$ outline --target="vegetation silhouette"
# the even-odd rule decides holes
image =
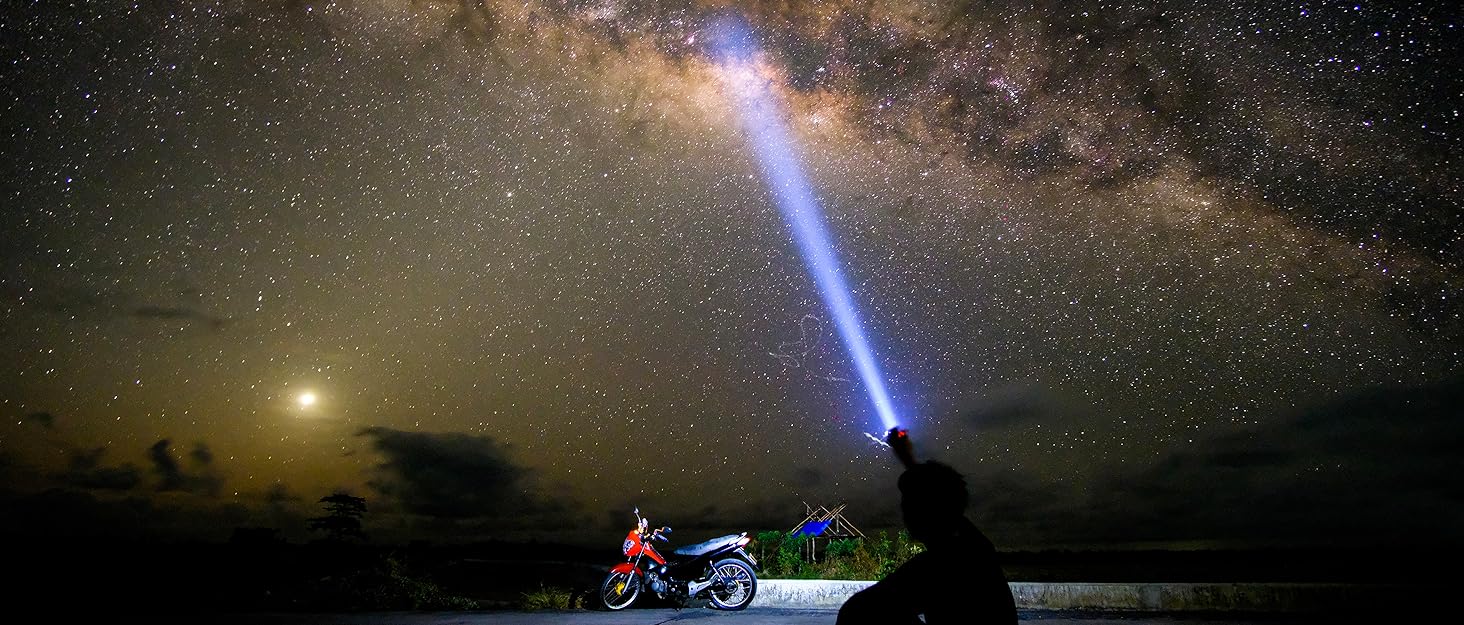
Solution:
[[[363,529],[362,518],[367,510],[366,499],[338,492],[321,498],[318,502],[324,504],[327,511],[326,515],[309,519],[308,526],[311,531],[323,532],[325,542],[344,543],[354,541],[366,541],[367,537]]]

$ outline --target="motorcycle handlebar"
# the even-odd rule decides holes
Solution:
[[[634,515],[637,519],[637,521],[642,533],[646,531],[648,527],[648,519],[641,516],[637,506],[634,511]],[[659,537],[663,540],[668,540],[660,534],[668,534],[672,532],[671,526],[663,526],[650,532],[651,537]]]

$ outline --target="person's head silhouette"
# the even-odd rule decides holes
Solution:
[[[910,465],[897,481],[901,496],[901,508],[905,524],[912,538],[926,543],[955,535],[967,523],[964,516],[969,497],[963,476],[952,468],[938,461],[926,461]]]

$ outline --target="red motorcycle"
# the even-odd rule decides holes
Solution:
[[[713,608],[732,611],[745,609],[751,602],[756,592],[758,563],[744,548],[750,541],[746,533],[727,535],[672,551],[669,558],[662,556],[652,545],[652,541],[670,542],[666,535],[673,531],[667,525],[653,530],[637,508],[634,512],[637,524],[628,534],[623,544],[623,551],[628,561],[615,565],[600,586],[601,603],[609,610],[619,610],[630,606],[643,590],[685,606],[695,599],[706,599]]]

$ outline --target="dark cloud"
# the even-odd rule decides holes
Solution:
[[[1070,482],[1000,463],[963,463],[961,458],[942,458],[964,473],[972,496],[969,514],[1003,548],[1069,548],[1174,545],[1205,547],[1402,547],[1464,545],[1464,489],[1454,477],[1464,472],[1464,421],[1458,420],[1458,406],[1464,405],[1464,381],[1454,379],[1439,384],[1406,388],[1375,388],[1353,393],[1243,431],[1205,436],[1198,434],[1149,463],[1129,459],[1090,482]],[[991,425],[1021,424],[1043,411],[1029,408],[1043,402],[1023,400],[979,415]],[[857,499],[855,510],[881,511],[878,492]],[[1025,392],[1012,397],[1031,399]]]
[[[1014,385],[992,389],[968,401],[973,407],[957,410],[962,424],[977,430],[997,429],[1012,426],[1030,426],[1043,424],[1071,422],[1072,417],[1084,414],[1086,409],[1080,402],[1053,389],[1034,385]]]
[[[1128,542],[1179,540],[1292,544],[1458,544],[1464,541],[1464,489],[1455,477],[1464,471],[1464,423],[1458,419],[1458,406],[1464,405],[1464,386],[1454,381],[1442,385],[1408,389],[1375,389],[1353,395],[1251,432],[1198,440],[1141,470],[1115,476],[1097,489],[1072,529],[1090,532],[1087,539]]]
[[[371,427],[360,432],[385,459],[377,468],[370,485],[375,491],[397,503],[408,513],[448,521],[467,521],[491,525],[506,522],[531,522],[558,508],[559,504],[537,492],[530,472],[511,459],[506,446],[488,437],[459,433],[408,432],[382,427]]]
[[[88,289],[77,286],[61,283],[49,285],[45,288],[36,290],[27,294],[38,309],[70,319],[89,319],[111,315],[125,307],[129,297],[114,291]]]
[[[195,446],[190,455],[197,464],[204,465],[210,465],[214,458],[212,453],[205,443],[199,442]]]
[[[269,486],[265,492],[265,501],[272,505],[284,504],[292,502],[298,502],[302,500],[300,497],[292,493],[286,485],[277,482]]]
[[[1028,472],[1006,468],[979,466],[969,470],[958,463],[950,463],[965,476],[970,497],[968,516],[982,528],[1003,549],[1026,548],[1033,545],[1059,545],[1066,541],[1075,541],[1075,533],[1087,534],[1085,500],[1082,494],[1063,484],[1043,480],[1040,476]]]
[[[75,488],[86,489],[125,491],[137,488],[142,479],[141,471],[135,466],[128,464],[117,466],[104,466],[101,461],[107,450],[105,446],[87,450],[79,449],[72,452],[67,469],[56,476],[62,483]]]
[[[66,319],[68,322],[93,324],[115,319],[180,322],[218,331],[227,326],[231,320],[226,317],[209,314],[188,302],[197,302],[202,295],[194,288],[183,289],[177,295],[185,304],[165,304],[143,303],[144,298],[135,293],[113,290],[100,290],[63,282],[24,294],[34,301],[37,308]]]
[[[796,488],[803,489],[811,489],[816,488],[825,483],[827,477],[825,471],[817,467],[809,466],[794,467],[792,478],[792,483]]]
[[[170,449],[171,441],[167,439],[161,439],[149,448],[149,457],[153,464],[153,468],[159,479],[158,490],[165,491],[180,490],[184,481],[181,469],[177,461],[172,456]]]
[[[233,524],[245,523],[278,528],[292,539],[305,540],[306,515],[319,511],[306,509],[284,484],[275,483],[261,493],[223,501],[216,498],[223,481],[213,465],[214,457],[208,446],[200,442],[189,452],[190,463],[180,463],[172,452],[170,440],[161,440],[148,448],[153,486],[144,490],[149,473],[131,463],[109,464],[106,459],[113,451],[107,446],[80,448],[61,441],[58,451],[65,452],[65,463],[60,469],[49,469],[13,454],[0,454],[0,529],[35,536],[117,538],[137,539],[144,531],[169,538],[219,540]]]
[[[213,473],[209,465],[212,457],[204,443],[198,443],[191,454],[195,462],[200,465],[198,472],[185,471],[173,456],[170,439],[162,439],[149,448],[148,456],[153,465],[153,471],[158,480],[156,489],[163,492],[181,491],[212,496],[217,495],[222,485],[222,479]]]
[[[78,322],[94,322],[109,318],[124,318],[195,323],[214,330],[222,329],[231,321],[225,317],[208,314],[191,303],[171,304],[142,303],[143,298],[134,293],[112,290],[98,290],[62,283],[26,295],[34,299],[39,308]],[[195,302],[202,296],[196,289],[187,288],[176,294],[180,299]]]
[[[55,419],[51,413],[42,411],[28,413],[22,417],[22,421],[32,423],[38,424],[45,428],[50,429],[54,427]]]
[[[134,310],[133,314],[138,317],[164,319],[191,319],[198,315],[196,312],[185,308],[175,307],[143,306]]]
[[[133,316],[144,319],[177,320],[202,323],[214,329],[220,329],[228,323],[227,319],[210,315],[187,307],[146,305],[135,308],[132,312]]]

